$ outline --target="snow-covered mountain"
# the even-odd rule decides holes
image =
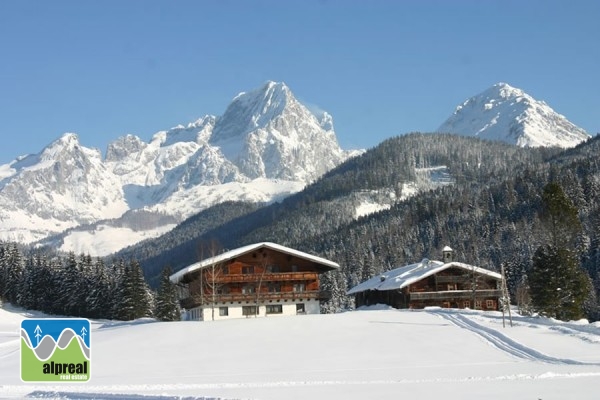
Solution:
[[[475,136],[485,139],[503,141],[523,147],[555,146],[564,148],[573,147],[590,137],[588,133],[567,120],[564,116],[557,113],[543,101],[538,101],[521,90],[504,83],[498,83],[481,93],[467,100],[456,108],[455,112],[437,129],[438,132],[459,134],[469,136]]]
[[[140,235],[126,232],[118,236],[117,242],[100,252],[73,239],[83,234],[93,237],[85,243],[93,243],[102,230],[104,237],[113,237],[112,231],[116,219],[133,210],[143,210],[144,219],[153,214],[156,221],[180,221],[214,204],[229,200],[243,200],[268,202],[297,191],[355,153],[342,150],[337,142],[331,118],[328,114],[315,115],[299,102],[284,83],[268,82],[259,89],[237,95],[221,117],[208,115],[192,123],[156,133],[148,143],[133,135],[126,135],[109,144],[104,160],[99,150],[83,147],[75,134],[67,133],[37,154],[19,158],[9,164],[0,166],[0,239],[32,243],[72,228],[73,235],[62,235],[58,245],[64,250],[84,251],[96,254],[114,251],[140,240]],[[149,228],[142,238],[165,232],[168,226],[160,225]],[[81,227],[89,224],[96,224],[90,228]],[[113,220],[104,224],[98,221]]]
[[[221,149],[224,155],[235,164],[244,175],[253,178],[264,177],[274,179],[310,181],[337,165],[348,156],[337,145],[334,131],[328,114],[315,116],[303,105],[295,99],[288,87],[281,83],[269,82],[266,86],[252,92],[239,94],[216,123],[209,143]],[[328,146],[333,143],[333,147]]]

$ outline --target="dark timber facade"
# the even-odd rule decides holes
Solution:
[[[501,275],[495,272],[470,265],[451,261],[452,257],[445,254],[444,258],[445,262],[425,260],[421,262],[392,270],[362,283],[351,289],[348,293],[355,296],[355,303],[356,307],[378,304],[384,304],[397,308],[419,309],[434,306],[445,308],[466,308],[482,310],[499,310],[499,300],[502,296],[501,284],[502,280]]]

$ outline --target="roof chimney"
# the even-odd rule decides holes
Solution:
[[[453,249],[448,246],[445,246],[442,251],[443,257],[443,262],[445,263],[449,263],[453,261]]]

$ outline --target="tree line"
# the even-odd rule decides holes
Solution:
[[[157,292],[152,291],[146,282],[140,264],[134,260],[127,263],[122,259],[107,266],[102,259],[84,255],[76,256],[72,251],[64,256],[48,256],[41,252],[32,252],[29,256],[15,243],[0,243],[0,300],[30,310],[37,310],[48,314],[99,319],[130,320],[146,317],[155,317],[161,320],[179,320],[179,312],[173,284],[169,281],[170,269],[165,267],[160,287]]]

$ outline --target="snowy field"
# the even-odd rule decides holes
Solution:
[[[515,326],[503,328],[501,314],[439,309],[412,311],[372,309],[332,315],[314,315],[205,322],[162,323],[145,320],[131,322],[93,321],[92,343],[91,381],[83,384],[28,384],[20,382],[19,329],[21,319],[37,315],[6,307],[0,310],[0,398],[173,399],[177,398],[270,399],[445,399],[600,399],[600,323],[589,324],[583,321],[566,323],[540,318],[513,317]]]

